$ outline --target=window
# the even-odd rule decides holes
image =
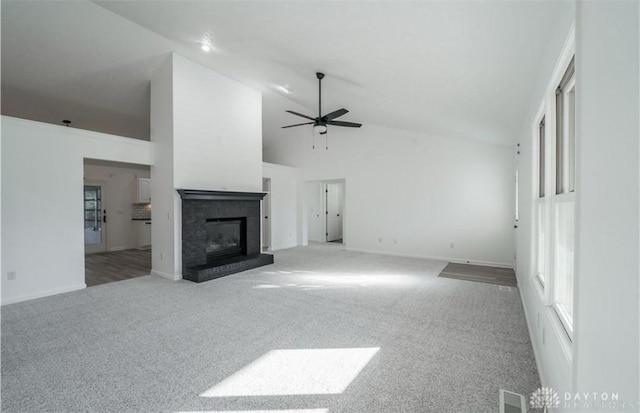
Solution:
[[[556,194],[571,192],[575,190],[575,75],[575,64],[573,58],[570,63],[556,90]]]
[[[546,158],[545,151],[546,146],[545,141],[546,137],[545,132],[546,117],[543,115],[537,127],[537,135],[536,139],[537,143],[537,166],[538,170],[537,177],[537,198],[535,207],[536,211],[535,219],[536,225],[535,231],[536,235],[536,245],[535,274],[543,289],[545,285],[545,256],[547,225],[545,209],[546,208],[545,191],[545,162]]]
[[[538,131],[538,194],[539,198],[543,198],[545,195],[545,116],[543,116],[539,124]]]
[[[536,249],[537,253],[536,268],[536,275],[543,289],[545,285],[545,261],[546,233],[546,224],[545,203],[543,201],[537,205],[537,242]]]
[[[572,339],[573,325],[573,298],[575,247],[575,184],[576,180],[575,163],[576,141],[575,118],[575,95],[576,87],[574,58],[571,59],[564,73],[558,74],[559,81],[555,90],[555,101],[553,95],[546,98],[537,122],[533,126],[534,155],[533,164],[535,169],[533,176],[538,180],[534,184],[533,227],[534,239],[533,246],[535,253],[532,263],[533,273],[541,286],[543,301],[557,316],[568,337]],[[555,113],[555,118],[544,114]]]
[[[572,336],[573,316],[574,253],[575,249],[575,94],[575,64],[572,58],[556,90],[556,128],[555,141],[556,155],[555,182],[556,190],[552,200],[553,212],[553,276],[554,280],[552,305],[569,336]]]

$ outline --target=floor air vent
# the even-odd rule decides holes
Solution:
[[[523,395],[501,389],[500,388],[499,397],[500,413],[526,413],[527,411],[525,398]]]

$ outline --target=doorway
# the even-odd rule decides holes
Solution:
[[[341,183],[330,183],[324,184],[325,188],[325,195],[326,211],[325,215],[326,219],[326,234],[325,232],[326,242],[330,242],[343,243],[343,201],[344,185]]]
[[[104,208],[104,184],[98,183],[85,183],[84,188],[84,199],[83,203],[84,213],[84,231],[85,253],[96,253],[106,251],[106,226],[102,224],[106,223],[106,211]]]
[[[317,242],[327,242],[344,244],[345,210],[345,179],[338,179],[336,180],[315,181],[305,182],[305,188],[306,208],[307,240]]]
[[[271,203],[270,193],[271,189],[271,178],[263,178],[263,187],[262,185],[263,192],[267,192],[262,201],[262,251],[266,252],[271,250],[271,221],[270,217]]]
[[[140,165],[92,159],[84,159],[83,170],[84,181],[83,186],[83,223],[85,246],[84,262],[85,266],[85,285],[92,286],[150,274],[151,268],[151,218],[150,167],[146,165]]]

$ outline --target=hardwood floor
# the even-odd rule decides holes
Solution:
[[[517,287],[517,282],[514,269],[483,266],[465,264],[449,263],[439,275],[439,277],[486,283]]]
[[[133,278],[150,274],[151,268],[151,250],[142,250],[133,249],[128,250],[91,254],[85,255],[85,281],[88,287]]]

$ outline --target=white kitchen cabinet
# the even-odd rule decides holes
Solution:
[[[151,235],[152,228],[151,221],[135,221],[137,225],[137,239],[138,237],[137,243],[139,249],[146,249],[151,247],[152,240]]]
[[[137,196],[136,203],[146,203],[151,202],[151,178],[137,178],[137,190],[136,192]]]
[[[144,225],[143,230],[142,243],[143,247],[150,247],[151,245],[151,230],[152,230],[151,226],[151,222],[145,222]]]

